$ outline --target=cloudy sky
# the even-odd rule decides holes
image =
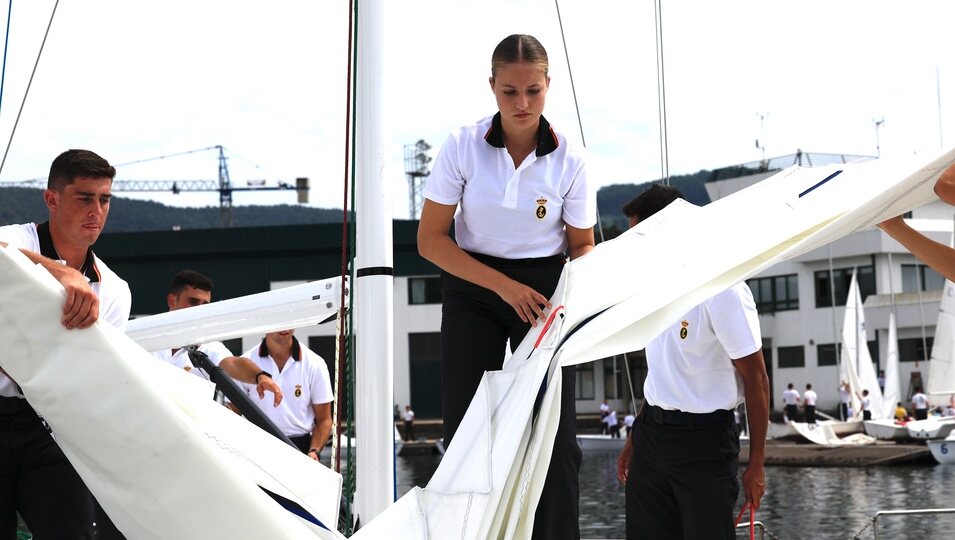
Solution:
[[[226,147],[233,184],[244,185],[248,180],[289,181],[302,175],[311,178],[313,206],[340,207],[342,200],[348,15],[346,1],[168,0],[159,3],[112,0],[61,0],[1,176],[0,183],[44,177],[52,157],[67,147],[86,147],[119,164],[219,145]],[[731,1],[682,0],[664,2],[662,14],[669,173],[688,173],[803,151],[875,155],[877,136],[882,156],[932,152],[955,144],[955,1]],[[562,39],[555,2],[546,0],[391,0],[385,3],[385,70],[375,87],[384,92],[387,171],[395,218],[407,217],[408,193],[402,158],[403,146],[424,138],[437,149],[451,129],[496,111],[487,82],[490,52],[499,40],[512,32],[537,35],[550,53],[552,83],[545,114],[567,136],[584,139],[592,156],[593,179],[600,185],[647,181],[661,177],[654,4],[649,0],[565,0],[558,3],[565,33]],[[55,0],[32,0],[13,3],[4,89],[0,106],[0,145],[5,149]],[[206,151],[119,167],[118,179],[216,179],[217,153]],[[294,203],[293,193],[236,193],[234,204]],[[147,196],[173,205],[217,205],[216,193]],[[578,124],[563,43],[565,38],[583,127]]]

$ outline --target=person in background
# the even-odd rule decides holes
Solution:
[[[815,416],[817,396],[816,392],[812,390],[812,384],[807,383],[803,397],[805,413],[805,421],[809,424],[816,424],[816,414]]]
[[[615,410],[611,409],[607,416],[604,419],[604,423],[606,427],[607,434],[608,434],[613,438],[620,438],[620,427],[617,415]]]
[[[268,373],[262,370],[248,358],[235,356],[219,340],[198,345],[198,350],[206,354],[212,362],[234,379],[240,382],[253,384],[261,400],[266,392],[273,393],[273,406],[278,406],[283,397],[282,391]],[[184,269],[175,275],[170,285],[166,299],[169,312],[207,304],[211,302],[211,291],[214,285],[211,279],[198,272]],[[203,379],[210,380],[210,375],[202,369],[193,365],[186,348],[153,351],[152,354],[159,359]]]
[[[847,421],[850,416],[850,405],[851,395],[849,383],[846,381],[841,381],[839,388],[840,402],[840,420]]]
[[[929,405],[928,397],[923,393],[921,387],[916,387],[913,395],[911,399],[914,410],[914,415],[916,420],[922,420],[927,419],[928,415]]]
[[[647,376],[644,388],[645,404],[617,461],[618,479],[625,484],[627,539],[685,538],[690,539],[735,539],[733,521],[740,484],[738,473],[739,440],[732,410],[745,399],[751,428],[749,463],[742,477],[745,504],[758,508],[765,489],[764,461],[766,433],[769,420],[769,384],[762,352],[758,315],[751,289],[741,282],[695,306],[646,345]],[[623,210],[634,227],[683,195],[674,188],[656,184],[625,205]]]
[[[267,406],[263,397],[252,384],[242,384],[250,397],[280,430],[304,453],[318,462],[331,433],[331,404],[333,398],[328,367],[320,356],[301,344],[294,335],[294,329],[268,333],[260,344],[247,351],[244,355],[256,364],[259,370],[271,374],[285,396],[277,406]]]
[[[610,412],[610,408],[607,399],[604,399],[599,406],[601,426],[600,429],[600,434],[606,433],[606,417]]]
[[[872,419],[871,410],[871,398],[869,398],[869,392],[867,389],[863,389],[861,396],[859,396],[863,415],[863,420],[867,421]]]
[[[404,440],[409,441],[415,441],[414,424],[415,414],[410,405],[406,405],[404,412],[402,414],[402,418],[404,426]]]
[[[880,369],[878,375],[878,384],[881,392],[884,394],[885,382],[886,378],[885,375],[885,371]]]
[[[932,240],[908,225],[900,215],[878,224],[880,228],[897,241],[923,262],[950,281],[955,281],[955,249],[945,244]],[[940,176],[934,187],[935,193],[944,201],[951,205],[955,205],[955,164],[948,167]]]
[[[800,400],[800,395],[794,388],[794,383],[789,383],[786,390],[783,393],[782,399],[785,409],[785,414],[788,420],[794,422],[798,422],[798,404]]]
[[[67,291],[60,322],[69,330],[86,328],[101,319],[123,332],[132,306],[129,285],[94,254],[92,248],[105,226],[109,212],[115,168],[93,151],[72,149],[62,153],[52,162],[43,199],[49,211],[49,220],[39,224],[29,223],[0,227],[0,248],[19,248],[33,263],[43,266]],[[0,538],[15,537],[18,511],[37,539],[93,539],[95,521],[97,538],[123,538],[96,502],[42,420],[28,403],[16,382],[0,370],[0,527]]]
[[[899,422],[903,422],[907,421],[908,417],[908,412],[903,406],[902,402],[898,402],[894,414],[895,419]]]
[[[624,424],[626,428],[626,434],[628,438],[632,430],[633,425],[636,417],[631,410],[627,414],[624,419]]]
[[[547,53],[535,37],[516,33],[499,42],[492,55],[489,83],[499,109],[496,114],[454,131],[443,144],[423,192],[425,197],[417,235],[419,254],[442,269],[441,283],[443,299],[441,333],[443,427],[445,446],[450,445],[485,371],[501,370],[508,341],[512,352],[551,308],[548,298],[554,293],[566,258],[577,259],[595,247],[596,199],[587,179],[587,169],[583,149],[571,144],[542,115],[550,83]],[[562,367],[560,419],[544,486],[534,519],[533,539],[578,539],[580,449],[576,442],[575,367]],[[453,221],[454,239],[449,235]]]

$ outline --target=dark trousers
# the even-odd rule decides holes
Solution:
[[[414,421],[403,421],[404,425],[404,440],[409,441],[414,441],[415,437],[414,430]]]
[[[816,424],[816,418],[815,414],[816,408],[814,405],[806,405],[805,408],[806,419],[806,423]]]
[[[631,437],[633,451],[625,489],[626,503],[626,540],[700,540],[735,539],[734,508],[739,493],[738,466],[739,441],[732,415],[723,424],[695,425],[672,425],[656,423],[642,413],[633,426]]]
[[[840,403],[840,419],[844,421],[848,420],[848,404],[846,403]]]
[[[501,370],[504,361],[506,343],[509,339],[512,350],[518,346],[530,329],[530,325],[521,321],[512,307],[502,300],[493,292],[444,272],[441,279],[443,297],[441,339],[442,376],[442,406],[445,447],[449,445],[479,385],[485,371]],[[582,452],[576,442],[575,367],[562,368],[561,411],[554,447],[539,505],[535,517],[533,539],[579,539],[578,508],[579,493],[578,476]],[[560,259],[511,261],[478,255],[476,258],[547,297],[554,293],[563,265]]]
[[[303,435],[289,437],[289,440],[303,453],[307,454],[311,448],[312,433],[308,433]]]
[[[14,539],[17,525],[16,512],[20,513],[36,540],[56,540],[93,539],[93,507],[92,498],[87,488],[40,419],[26,401],[18,398],[0,398],[0,539]]]
[[[918,420],[923,420],[927,419],[928,415],[928,410],[927,408],[925,409],[915,409],[915,419]]]
[[[798,421],[798,409],[796,405],[786,405],[785,408],[786,414],[789,420],[794,422]]]

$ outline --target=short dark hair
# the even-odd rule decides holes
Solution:
[[[111,180],[115,177],[116,171],[106,160],[92,151],[79,149],[71,149],[62,153],[52,162],[48,179],[47,189],[61,191],[68,185],[72,184],[76,178],[107,178]]]
[[[806,387],[807,390],[812,388],[812,384],[807,382]]]
[[[629,218],[636,217],[638,221],[643,221],[658,212],[677,199],[684,199],[683,195],[681,191],[674,187],[661,184],[654,184],[622,206],[622,212]]]
[[[792,383],[788,383],[787,387],[788,389],[792,389],[794,388],[794,384]]]
[[[211,292],[214,285],[211,279],[204,275],[198,272],[190,270],[183,270],[176,274],[172,281],[169,293],[177,295],[187,287],[191,287],[202,290]]]

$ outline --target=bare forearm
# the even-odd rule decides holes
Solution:
[[[745,390],[746,412],[749,426],[750,444],[749,464],[757,463],[762,467],[765,456],[765,444],[769,420],[769,398],[768,379],[764,373],[761,377],[757,376],[755,381],[747,381]]]
[[[886,223],[882,227],[885,232],[900,243],[914,255],[936,271],[950,280],[955,280],[955,249],[931,239],[914,229],[902,220],[898,219]]]
[[[257,384],[256,376],[261,370],[258,365],[249,359],[244,357],[233,357],[222,358],[219,365],[229,376],[236,380],[246,383],[253,384]]]
[[[509,279],[502,273],[476,260],[463,250],[449,237],[445,235],[441,235],[420,246],[421,255],[443,270],[457,277],[490,290],[497,292],[502,282]]]
[[[330,436],[332,423],[330,418],[324,418],[326,419],[317,420],[312,434],[311,447],[314,448],[322,448],[327,442]]]

